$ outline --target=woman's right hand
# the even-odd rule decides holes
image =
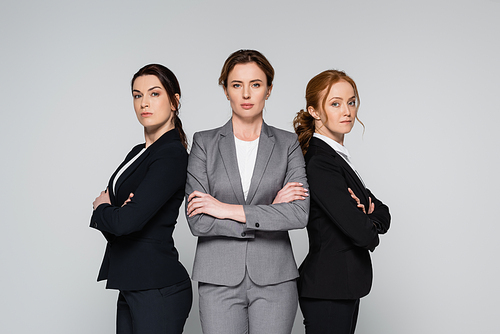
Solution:
[[[303,200],[309,195],[307,189],[303,188],[303,184],[298,182],[289,182],[278,192],[275,198],[272,203],[273,204],[284,203],[288,203],[297,200]]]
[[[131,200],[134,195],[133,193],[130,193],[128,198],[122,205],[122,207],[126,205],[127,203],[131,202]]]
[[[361,209],[362,209],[363,213],[367,214],[366,213],[365,206],[362,204],[361,204],[359,199],[349,187],[348,190],[351,196],[357,203],[357,207]],[[369,197],[368,214],[371,214],[374,210],[374,203],[371,202],[371,197]]]

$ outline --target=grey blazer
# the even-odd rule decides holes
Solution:
[[[298,273],[289,238],[288,230],[304,228],[308,222],[309,204],[309,197],[289,203],[271,204],[280,189],[289,182],[300,182],[308,189],[303,156],[295,134],[269,126],[263,122],[260,136],[257,156],[247,200],[245,201],[238,168],[232,125],[231,119],[223,127],[195,133],[189,158],[186,191],[186,206],[189,194],[196,190],[209,194],[223,203],[243,205],[247,223],[243,224],[229,219],[218,219],[209,215],[201,214],[187,218],[191,231],[198,239],[193,271],[193,280],[219,285],[234,286],[240,283],[244,278],[246,269],[250,277],[256,284],[265,285],[278,283],[298,278]]]

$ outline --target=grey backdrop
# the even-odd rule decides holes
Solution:
[[[147,63],[158,62],[168,66],[177,74],[183,90],[181,116],[190,140],[194,132],[222,125],[230,115],[230,107],[216,81],[224,60],[234,50],[251,47],[264,52],[276,69],[275,87],[265,110],[266,122],[291,131],[293,114],[303,106],[306,81],[324,69],[334,68],[346,70],[358,83],[361,98],[360,117],[367,127],[364,136],[359,123],[345,141],[368,187],[390,206],[393,217],[392,227],[373,255],[375,278],[371,294],[362,300],[357,333],[499,333],[499,283],[498,154],[500,110],[499,58],[500,0],[397,1],[221,1],[8,1],[3,1],[0,12],[1,44],[1,198],[2,232],[0,236],[0,333],[113,333],[117,291],[104,290],[104,284],[95,282],[105,245],[104,237],[88,227],[92,202],[132,146],[143,141],[142,129],[133,112],[129,81],[134,72]],[[182,211],[175,236],[182,262],[191,272],[196,240],[190,234]],[[307,234],[302,230],[291,233],[298,264],[307,253]],[[185,333],[200,333],[196,298]],[[293,333],[303,333],[299,311]]]

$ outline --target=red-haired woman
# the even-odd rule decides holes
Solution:
[[[321,73],[310,80],[306,89],[306,110],[301,110],[294,119],[294,127],[305,156],[307,177],[309,182],[311,201],[310,214],[307,228],[309,239],[309,252],[299,269],[299,302],[304,318],[304,322],[307,334],[350,334],[354,333],[357,319],[360,298],[368,294],[372,283],[372,269],[369,251],[373,251],[379,243],[379,236],[388,230],[390,223],[389,209],[367,189],[351,161],[349,153],[344,146],[344,136],[351,131],[357,118],[359,96],[355,82],[342,71],[329,70]]]

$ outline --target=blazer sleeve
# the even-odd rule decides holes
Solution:
[[[91,221],[91,226],[103,232],[107,232],[117,236],[126,235],[141,230],[144,226],[158,211],[178,190],[183,188],[186,180],[187,154],[181,147],[174,147],[169,145],[156,151],[150,159],[148,169],[144,178],[134,193],[132,200],[123,207],[119,207],[108,204],[102,204],[97,207],[92,216]]]
[[[242,205],[247,219],[245,224],[229,219],[219,219],[209,215],[201,214],[187,218],[192,234],[196,236],[224,236],[242,238],[254,238],[254,230],[271,231],[282,231],[303,228],[307,225],[309,206],[309,196],[305,199],[286,203],[263,205]],[[189,159],[186,189],[186,208],[188,195],[196,190],[210,194],[210,190],[207,173],[206,162],[206,149],[200,134],[196,133],[193,138],[193,143]],[[306,188],[308,187],[303,158],[297,139],[293,143],[288,150],[287,162],[287,170],[283,186],[289,182],[301,182]]]
[[[264,205],[244,205],[244,209],[246,217],[246,226],[248,230],[277,231],[284,231],[304,228],[307,224],[309,212],[310,198],[308,196],[303,200],[297,200],[287,203],[283,203]],[[298,182],[302,183],[304,188],[308,189],[309,186],[306,175],[304,158],[298,141],[295,139],[288,149],[287,160],[287,169],[283,185],[284,186],[289,182]],[[273,194],[273,199],[276,195],[277,194]]]
[[[357,207],[357,203],[353,200],[348,191],[348,185],[344,177],[341,169],[330,156],[319,154],[310,158],[307,165],[307,171],[311,195],[314,200],[328,217],[330,221],[338,227],[352,242],[356,246],[373,251],[379,243],[378,231],[376,226],[370,215],[365,214]],[[377,208],[378,201],[374,206]]]
[[[374,211],[368,215],[371,220],[376,224],[377,230],[379,234],[385,234],[388,230],[390,226],[390,222],[391,218],[388,207],[374,196],[372,192],[368,189],[366,189],[371,199],[375,206]]]
[[[207,153],[201,133],[194,133],[191,151],[189,157],[187,178],[186,185],[185,207],[186,217],[191,231],[194,236],[222,236],[242,238],[254,238],[254,233],[246,233],[245,224],[229,219],[221,219],[205,214],[200,214],[190,217],[187,214],[188,196],[196,190],[210,195],[210,189],[207,171]]]

